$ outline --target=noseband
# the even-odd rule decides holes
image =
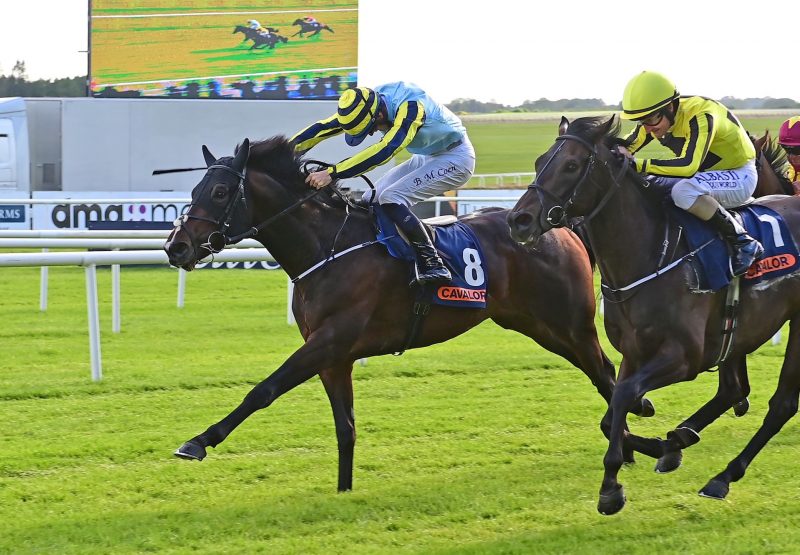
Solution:
[[[544,215],[544,222],[552,228],[563,227],[567,225],[567,216],[570,208],[573,204],[584,182],[594,183],[591,177],[597,158],[596,146],[580,136],[568,134],[562,134],[555,139],[561,143],[547,161],[544,166],[528,189],[535,191],[542,207],[540,215]],[[558,196],[542,187],[539,180],[568,140],[575,141],[586,147],[590,154],[587,162],[569,198],[565,201]],[[615,187],[609,187],[604,196],[592,212],[583,218],[584,223],[590,220],[601,210],[616,191],[619,186],[618,182],[624,175],[628,168],[628,164],[623,163],[621,173],[617,176],[611,175]],[[553,205],[545,211],[545,196],[551,201],[555,201]],[[603,161],[603,165],[608,168],[607,162]]]

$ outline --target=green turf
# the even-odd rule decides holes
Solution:
[[[655,475],[647,458],[620,473],[630,501],[616,517],[601,517],[595,510],[606,443],[597,427],[604,405],[582,373],[518,335],[487,323],[451,342],[395,357],[377,357],[354,369],[358,434],[353,493],[336,494],[336,450],[332,419],[323,388],[316,378],[292,391],[242,425],[201,464],[174,459],[172,450],[230,411],[256,382],[271,372],[301,343],[297,330],[285,324],[286,278],[281,272],[200,271],[189,274],[185,309],[175,308],[177,275],[172,269],[122,269],[122,333],[110,333],[110,272],[99,271],[104,380],[90,381],[83,270],[51,268],[49,309],[38,312],[38,269],[4,269],[0,287],[4,319],[0,368],[0,417],[5,425],[0,448],[0,553],[130,553],[135,552],[288,553],[793,553],[800,539],[795,508],[800,480],[795,473],[799,435],[793,421],[772,441],[724,503],[703,499],[695,493],[743,447],[759,425],[776,382],[782,347],[765,346],[750,361],[753,409],[741,420],[726,414],[703,434],[702,442],[686,452],[684,467],[670,475]],[[658,412],[656,418],[628,420],[637,432],[661,436],[714,393],[716,374],[705,374],[696,381],[652,393]],[[615,363],[620,357],[602,340]]]

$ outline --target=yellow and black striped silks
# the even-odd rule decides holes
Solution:
[[[396,116],[389,129],[379,142],[366,148],[352,157],[343,160],[327,170],[336,178],[348,178],[360,175],[375,167],[384,164],[410,143],[425,120],[425,113],[423,103],[415,100],[402,103],[398,108]],[[318,121],[296,134],[292,139],[298,151],[305,152],[323,140],[342,132],[343,129],[337,113],[331,117]]]
[[[390,128],[378,143],[370,146],[355,155],[340,162],[329,170],[335,178],[346,178],[358,176],[377,166],[384,164],[410,143],[425,120],[425,113],[423,103],[415,100],[402,103],[398,108],[396,116]]]
[[[675,116],[675,121],[667,134],[658,140],[675,154],[674,158],[655,159],[636,159],[636,171],[657,175],[676,177],[690,177],[699,171],[734,169],[741,167],[755,158],[755,149],[739,120],[722,104],[713,100],[698,96],[680,97],[679,108]],[[656,138],[641,125],[637,126],[625,140],[631,153],[635,153]]]

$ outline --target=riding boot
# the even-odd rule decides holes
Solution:
[[[722,236],[732,251],[731,267],[734,277],[744,274],[751,265],[763,255],[764,250],[762,245],[755,239],[748,234],[730,212],[721,207],[711,216],[709,222]]]
[[[394,203],[386,203],[381,205],[392,220],[408,239],[415,253],[416,263],[415,267],[416,273],[416,281],[422,285],[431,282],[445,282],[451,280],[451,274],[442,261],[433,245],[423,224],[406,206]]]

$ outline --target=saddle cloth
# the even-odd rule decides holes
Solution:
[[[764,206],[752,204],[730,211],[737,213],[751,236],[760,241],[765,250],[763,257],[752,265],[743,277],[741,284],[745,286],[753,285],[798,271],[800,260],[797,247],[785,221],[777,212]],[[670,216],[682,227],[690,249],[697,249],[710,240],[713,241],[697,253],[696,259],[699,267],[700,289],[716,291],[728,285],[732,278],[729,253],[725,241],[708,225],[692,215],[672,205],[670,211]]]
[[[452,276],[451,282],[437,285],[428,301],[442,306],[472,308],[485,308],[488,279],[484,264],[484,259],[479,241],[472,230],[464,224],[457,221],[444,225],[436,225],[433,243]],[[414,263],[415,259],[414,252],[410,245],[401,237],[392,221],[378,204],[372,204],[378,229],[377,240],[386,247],[392,257]],[[409,265],[409,276],[413,276],[413,267]]]

